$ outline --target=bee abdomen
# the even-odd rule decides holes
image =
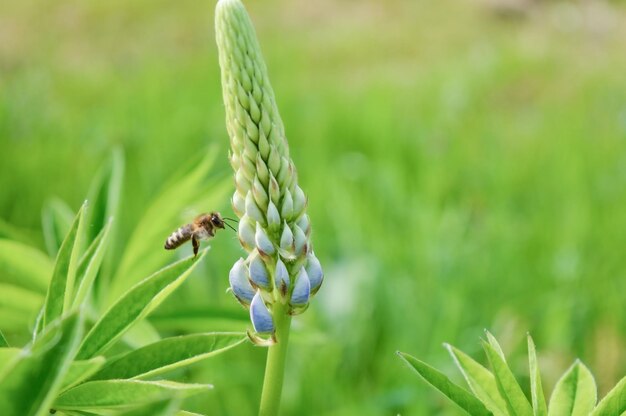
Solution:
[[[167,239],[165,243],[164,248],[169,250],[174,249],[178,247],[187,241],[191,238],[191,230],[189,225],[181,227],[171,234]]]

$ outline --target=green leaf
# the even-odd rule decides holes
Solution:
[[[0,281],[5,283],[12,284],[44,294],[47,289],[51,273],[53,268],[53,264],[46,254],[36,249],[24,244],[14,241],[4,239],[0,239]]]
[[[623,377],[618,383],[600,402],[590,416],[618,416],[623,415],[626,411],[626,377]]]
[[[200,306],[186,305],[177,305],[177,307],[166,310],[162,307],[150,317],[150,322],[162,331],[181,332],[185,333],[192,332],[201,332],[208,328],[212,328],[219,331],[245,331],[249,325],[249,313],[237,305],[221,308],[204,305]]]
[[[397,354],[426,381],[468,413],[473,416],[484,416],[493,414],[486,408],[484,404],[469,392],[452,382],[447,376],[425,363],[405,353],[399,352]]]
[[[212,207],[221,203],[232,188],[232,179],[222,179],[215,181],[207,181],[207,175],[213,166],[217,154],[216,149],[212,149],[196,168],[187,174],[172,181],[152,202],[145,211],[144,215],[135,228],[124,251],[119,267],[109,289],[107,300],[107,305],[114,303],[118,297],[140,280],[139,279],[151,273],[163,264],[165,258],[161,244],[171,232],[181,225],[180,213],[191,206],[198,209],[205,210],[207,206]],[[199,200],[197,195],[207,195]],[[160,243],[155,247],[155,241]],[[188,218],[181,221],[189,221]]]
[[[537,359],[535,346],[531,336],[527,336],[528,345],[529,363],[529,372],[533,411],[534,416],[547,416],[547,408],[542,385]]]
[[[548,416],[588,416],[596,404],[597,394],[595,381],[591,373],[584,364],[577,360],[566,372],[559,380],[556,385],[550,399]]]
[[[167,381],[114,380],[94,381],[81,384],[61,394],[54,403],[53,407],[58,410],[80,410],[95,411],[103,409],[125,409],[173,397],[182,397],[203,392],[211,389],[212,385],[200,384],[186,384]]]
[[[463,375],[471,390],[482,403],[496,416],[506,416],[509,414],[507,410],[506,404],[500,394],[494,376],[485,368],[470,357],[461,351],[448,344],[445,344],[455,363]]]
[[[109,221],[93,241],[81,259],[76,274],[76,290],[73,299],[73,305],[78,306],[85,300],[92,286],[104,256],[109,240],[111,225],[112,221]]]
[[[502,349],[496,338],[487,330],[485,330],[485,335],[486,333],[487,340],[491,346],[495,349],[502,359],[504,361],[506,361],[506,358]]]
[[[34,344],[21,351],[18,358],[5,367],[0,376],[0,407],[5,415],[35,416],[47,414],[52,402],[60,387],[64,376],[68,369],[78,346],[82,333],[82,320],[78,313],[73,313],[61,320],[57,320],[48,326]]]
[[[0,308],[7,309],[12,309],[28,315],[36,311],[41,305],[45,297],[41,293],[32,291],[31,290],[7,284],[0,283]]]
[[[137,284],[118,300],[97,322],[85,338],[78,354],[78,359],[85,359],[90,358],[103,352],[122,336],[134,323],[144,318],[183,282],[208,251],[204,250],[197,259],[192,257],[182,260],[164,268]]]
[[[63,380],[61,391],[65,391],[78,384],[88,379],[102,367],[106,361],[104,357],[98,356],[88,360],[75,360],[71,365]]]
[[[502,357],[500,352],[489,343],[483,341],[483,348],[484,348],[493,371],[498,389],[505,401],[510,415],[515,416],[533,416],[532,408],[521,388],[507,364]]]
[[[126,411],[122,411],[115,414],[118,416],[172,416],[177,414],[180,404],[180,399],[168,399],[159,401]]]
[[[0,374],[2,374],[4,369],[14,361],[21,351],[21,349],[17,348],[3,347],[5,348],[0,348]]]
[[[9,347],[9,345],[4,335],[0,329],[0,348],[4,348]]]
[[[108,363],[96,374],[91,378],[92,380],[113,379],[144,378],[155,375],[194,363],[198,361],[224,352],[242,343],[248,339],[244,333],[206,333],[204,334],[194,334],[168,338],[130,352]]]
[[[69,230],[73,221],[74,215],[73,211],[64,201],[57,198],[54,198],[46,202],[42,211],[42,226],[46,247],[51,257],[56,257],[58,251],[61,244]]]
[[[59,250],[47,294],[45,303],[43,319],[43,327],[63,314],[63,312],[68,310],[71,302],[76,271],[81,247],[82,231],[83,226],[81,225],[83,216],[86,209],[86,203],[84,203],[76,216],[72,225]]]

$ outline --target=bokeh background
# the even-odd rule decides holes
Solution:
[[[580,357],[596,375],[602,395],[626,373],[626,5],[622,2],[517,0],[363,1],[248,0],[246,4],[256,26],[303,189],[307,192],[316,253],[325,267],[326,281],[308,312],[295,320],[283,404],[284,415],[452,415],[461,414],[406,368],[394,354],[397,349],[413,354],[457,377],[441,343],[449,342],[483,361],[479,340],[486,327],[500,339],[521,382],[527,381],[525,335],[530,331],[538,347],[547,392],[574,357]],[[126,168],[120,221],[123,242],[155,192],[180,168],[194,164],[212,143],[220,147],[214,175],[230,176],[213,20],[214,1],[123,0],[22,0],[0,2],[0,235],[16,236],[45,252],[41,229],[41,207],[57,196],[77,210],[98,167],[119,147],[125,152]],[[242,253],[233,234],[218,235],[202,269],[153,315],[151,321],[163,334],[247,328],[246,314],[226,292],[228,269]],[[189,398],[186,408],[209,414],[254,415],[259,401],[265,351],[246,345],[176,376],[217,385],[209,397]],[[12,305],[0,305],[1,326],[15,340],[28,333],[26,323],[9,322],[3,312]],[[230,212],[227,191],[220,207],[205,207]],[[163,264],[183,254],[163,252]]]

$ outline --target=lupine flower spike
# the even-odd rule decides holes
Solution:
[[[226,112],[226,123],[231,145],[230,161],[234,171],[236,189],[232,199],[233,209],[240,219],[238,233],[241,244],[248,254],[247,258],[238,260],[229,274],[232,292],[240,303],[249,308],[254,332],[250,339],[266,346],[268,339],[260,339],[261,335],[274,339],[277,320],[281,320],[280,314],[293,315],[304,312],[311,298],[320,288],[323,278],[321,266],[312,249],[310,220],[306,213],[307,200],[298,183],[295,167],[290,157],[284,130],[255,33],[248,14],[239,0],[219,0],[216,13],[216,32],[222,78],[223,96]],[[279,333],[276,342],[281,342]]]

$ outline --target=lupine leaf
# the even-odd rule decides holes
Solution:
[[[62,320],[56,320],[48,326],[34,344],[25,348],[16,359],[6,366],[0,375],[0,407],[3,415],[37,416],[47,414],[53,400],[61,386],[63,378],[69,367],[78,346],[82,333],[82,319],[76,312],[67,316]]]
[[[464,410],[471,415],[476,416],[482,416],[493,415],[482,402],[473,395],[450,380],[447,376],[425,363],[405,353],[398,352],[399,356],[425,380]]]
[[[75,360],[70,366],[68,371],[65,376],[62,384],[61,391],[65,391],[78,384],[88,379],[102,367],[106,361],[104,357],[99,356],[88,360]]]
[[[156,307],[183,282],[208,251],[204,250],[197,258],[191,257],[168,266],[160,270],[137,284],[118,300],[96,323],[86,336],[80,348],[78,355],[79,360],[90,358],[103,352],[116,341],[134,324],[146,316]]]
[[[46,254],[25,244],[10,240],[0,239],[0,282],[12,284],[44,294],[47,289],[51,273],[53,269],[53,264]]]
[[[4,335],[0,329],[0,348],[4,348],[9,347],[9,345]]]
[[[556,385],[550,399],[548,414],[550,416],[588,416],[596,404],[597,396],[596,385],[593,376],[584,364],[577,360],[566,372],[559,380]]]
[[[92,286],[103,259],[109,240],[111,225],[110,220],[92,242],[78,264],[75,286],[76,286],[75,294],[73,298],[73,304],[76,306],[81,304],[87,296]]]
[[[4,347],[0,349],[0,374],[2,374],[5,367],[7,367],[18,356],[22,349],[16,348]]]
[[[177,414],[180,404],[180,399],[167,399],[148,404],[143,406],[126,411],[122,411],[115,414],[118,416],[172,416]]]
[[[626,377],[623,377],[618,383],[599,403],[598,405],[591,414],[591,416],[618,416],[623,415],[626,411]]]
[[[502,357],[500,352],[489,343],[483,341],[483,346],[491,365],[497,386],[506,403],[510,415],[515,416],[532,416],[533,412],[530,404],[524,394],[520,386],[507,364]]]
[[[495,416],[506,416],[509,414],[507,410],[506,404],[500,394],[494,376],[488,370],[470,357],[461,351],[448,344],[445,344],[455,363],[463,375],[471,390],[485,405]]]
[[[489,331],[485,330],[485,335],[486,333],[487,340],[491,346],[495,349],[502,359],[504,361],[506,361],[506,358],[502,349],[496,338],[492,335]]]
[[[72,210],[64,201],[57,198],[53,198],[45,203],[42,213],[42,228],[45,242],[48,253],[51,257],[56,257],[59,249],[72,224],[74,218],[74,214]]]
[[[213,165],[217,154],[216,149],[212,149],[196,168],[187,174],[172,181],[148,206],[143,216],[133,231],[122,257],[114,278],[109,289],[107,300],[108,305],[112,304],[123,293],[145,276],[151,273],[161,265],[164,259],[161,243],[165,241],[168,235],[180,225],[179,215],[182,209],[191,204],[198,205],[205,210],[206,202],[201,205],[196,196],[205,188],[206,178]],[[217,198],[223,198],[228,190],[229,181],[222,180],[220,184],[214,183],[210,185],[208,195],[213,195]],[[217,205],[220,199],[216,199],[211,206]]]
[[[529,366],[530,383],[532,400],[533,412],[534,416],[547,416],[547,407],[544,395],[537,359],[534,342],[529,334],[527,338],[528,344]]]
[[[242,333],[206,333],[204,334],[194,334],[168,338],[128,353],[107,363],[102,369],[91,378],[92,380],[113,379],[141,378],[151,376],[175,369],[221,353],[238,345],[247,340],[247,336]]]
[[[200,384],[186,384],[167,381],[116,380],[104,380],[87,382],[79,385],[61,394],[54,403],[53,408],[60,410],[80,410],[125,409],[165,399],[171,397],[181,397],[198,393],[211,389],[212,385]]]
[[[43,328],[50,322],[62,315],[69,307],[72,297],[76,271],[78,265],[82,234],[82,220],[86,207],[86,202],[81,208],[75,218],[66,237],[60,247],[57,257],[46,297],[43,318]]]

